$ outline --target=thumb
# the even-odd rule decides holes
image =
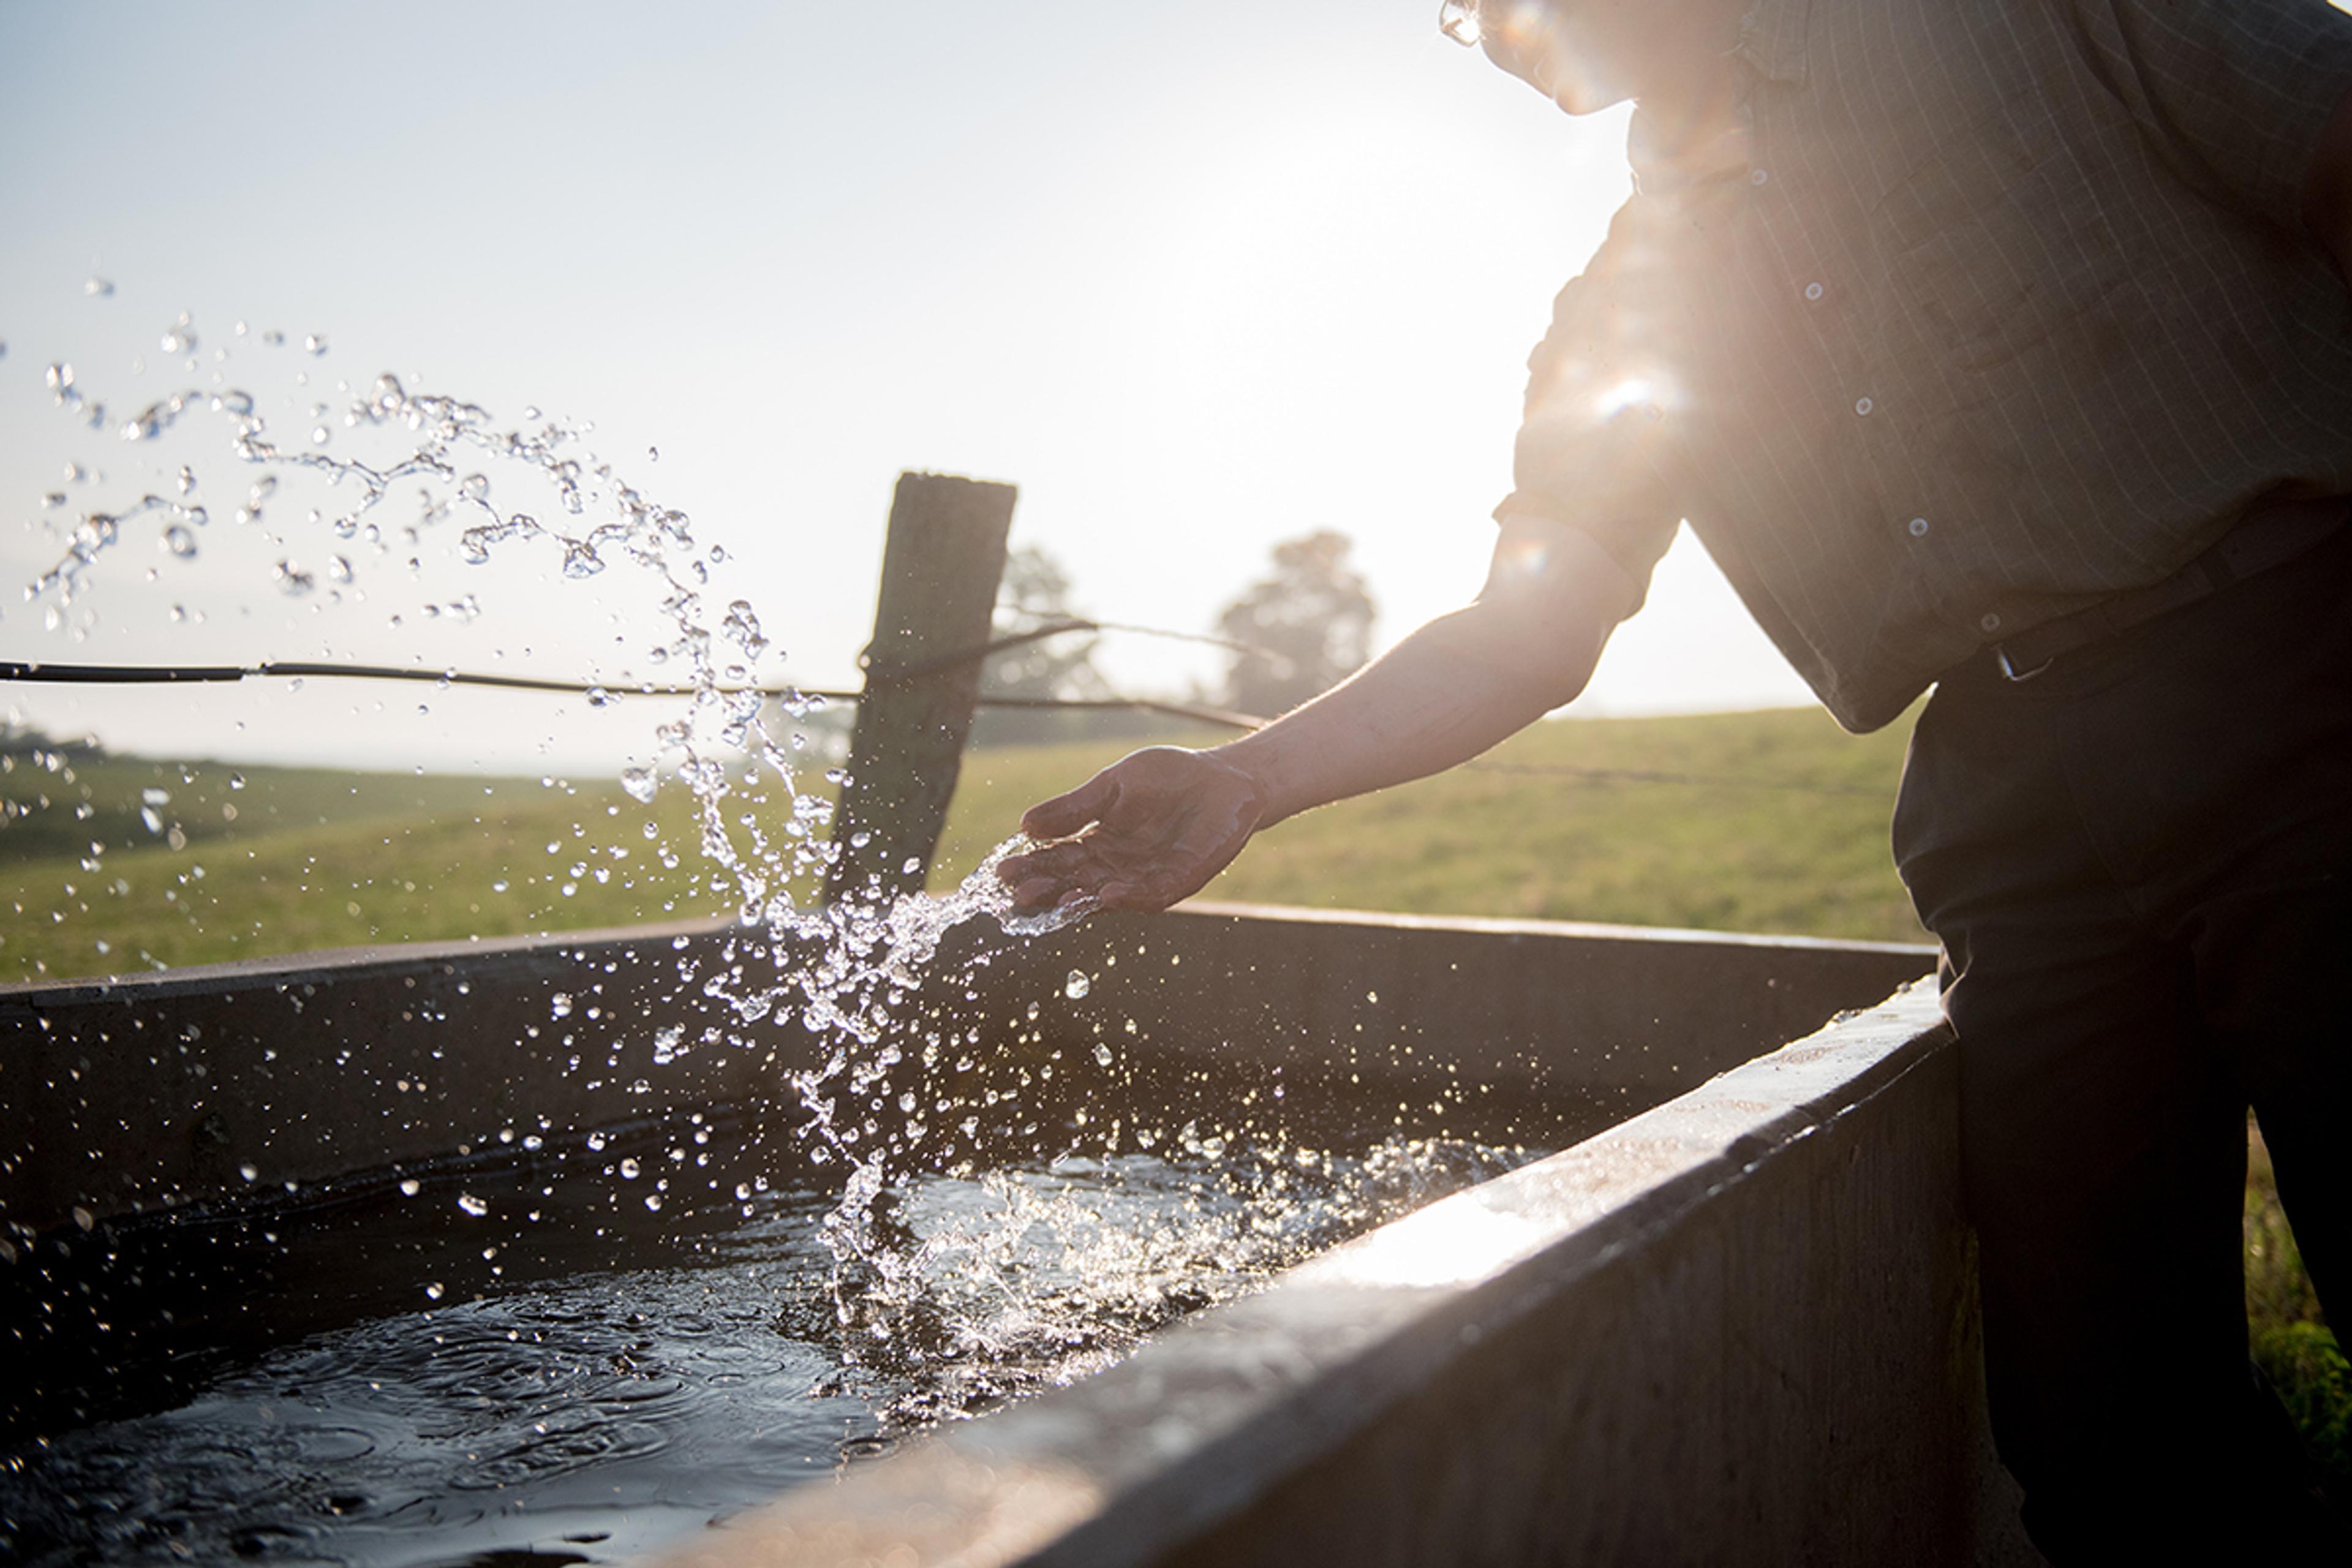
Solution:
[[[1119,787],[1110,770],[1106,770],[1076,789],[1031,807],[1021,819],[1021,830],[1031,838],[1050,839],[1068,837],[1098,819],[1117,797]]]

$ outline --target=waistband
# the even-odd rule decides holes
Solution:
[[[2223,538],[2173,574],[2152,584],[2121,593],[2079,612],[2041,625],[1985,649],[1983,654],[2010,682],[2030,681],[2060,657],[2106,639],[2206,598],[2234,583],[2290,563],[2333,535],[2352,517],[2352,497],[2337,496],[2307,500],[2259,501],[2248,510]]]

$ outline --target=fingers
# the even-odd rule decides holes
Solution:
[[[1118,784],[1107,769],[1073,791],[1030,807],[1021,820],[1021,830],[1032,838],[1047,839],[1066,838],[1098,819],[1118,795]]]
[[[1004,859],[996,869],[1000,882],[1010,891],[1015,908],[1025,910],[1054,908],[1087,894],[1089,883],[1098,882],[1104,874],[1087,839],[1055,842]]]
[[[997,875],[1018,908],[1034,910],[1087,899],[1108,908],[1157,911],[1197,892],[1231,860],[1249,837],[1263,812],[1263,795],[1253,780],[1215,760],[1172,748],[1147,748],[1113,765],[1078,788],[1032,808],[1023,818],[1022,830],[1033,839],[1050,840],[1002,861]]]
[[[1076,889],[1067,889],[1059,881],[1047,878],[1033,878],[1011,886],[1013,907],[1022,910],[1038,910],[1058,907],[1077,892]]]
[[[1091,835],[1037,845],[1022,852],[1005,857],[997,867],[998,879],[1009,886],[1037,877],[1066,878],[1094,853]]]
[[[1105,908],[1154,910],[1165,908],[1183,893],[1165,890],[1171,879],[1148,851],[1139,856],[1136,847],[1105,843],[1094,833],[1079,838],[1053,844],[1002,862],[998,873],[1016,909],[1030,910],[1057,908],[1086,900]]]

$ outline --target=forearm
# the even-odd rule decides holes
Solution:
[[[1575,695],[1591,671],[1590,658],[1579,670],[1538,674],[1497,658],[1488,616],[1475,605],[1430,622],[1346,681],[1265,729],[1209,753],[1251,775],[1267,798],[1265,824],[1330,802],[1440,772],[1479,754]]]
[[[1486,586],[1474,605],[1429,623],[1346,682],[1267,727],[1210,753],[1250,775],[1265,797],[1267,823],[1326,803],[1433,773],[1475,756],[1582,691],[1609,634],[1639,600],[1639,590],[1588,537],[1575,531],[1517,521],[1507,524]]]

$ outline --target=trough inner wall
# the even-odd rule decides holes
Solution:
[[[822,1042],[794,1023],[746,1025],[700,981],[767,939],[760,932],[700,924],[497,943],[419,944],[198,968],[96,983],[0,988],[0,1221],[46,1231],[85,1213],[96,1218],[432,1160],[534,1131],[561,1134],[715,1106],[754,1107],[780,1100],[782,1075],[807,1064]],[[951,934],[926,983],[972,1023],[1019,1028],[1038,999],[1048,1045],[1089,1049],[1099,1029],[1141,1069],[1188,1062],[1208,1093],[1217,1063],[1438,1079],[1518,1094],[1576,1094],[1631,1114],[1925,971],[1927,950],[1528,922],[1458,921],[1209,907],[1155,916],[1106,916],[1040,940],[1012,941],[971,922]],[[703,1046],[656,1068],[654,1035],[662,1027],[730,1030],[753,1046]],[[1083,1001],[1064,994],[1072,970],[1093,981]]]

